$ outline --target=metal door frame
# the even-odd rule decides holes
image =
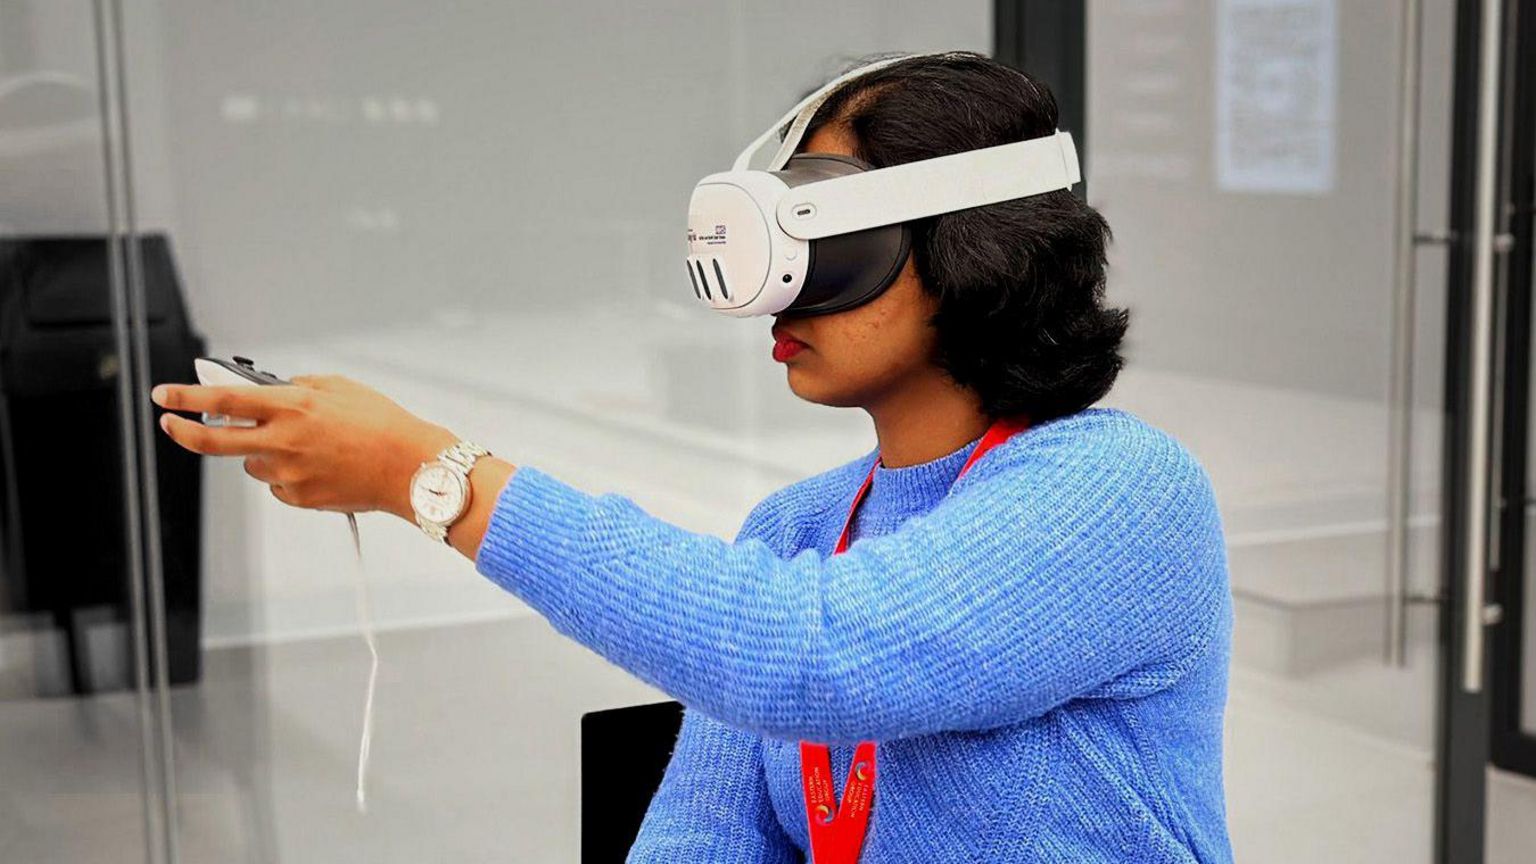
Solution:
[[[1510,108],[1505,115],[1509,122],[1506,195],[1507,238],[1499,243],[1505,267],[1505,304],[1502,396],[1504,405],[1502,429],[1503,455],[1500,465],[1500,563],[1494,596],[1501,613],[1492,634],[1491,679],[1491,748],[1494,765],[1536,778],[1536,732],[1523,731],[1520,714],[1524,687],[1524,641],[1536,636],[1525,631],[1526,583],[1529,578],[1527,553],[1526,516],[1534,502],[1527,476],[1530,441],[1530,407],[1532,310],[1533,213],[1536,209],[1536,3],[1514,4],[1509,51],[1512,63]],[[1531,106],[1528,111],[1515,110],[1517,106]]]
[[[179,860],[178,805],[169,686],[163,573],[153,410],[150,400],[148,328],[136,206],[122,1],[93,0],[92,6],[109,241],[110,284],[115,350],[118,359],[117,394],[123,438],[124,502],[128,545],[134,676],[138,714],[146,861],[152,864],[176,864]]]

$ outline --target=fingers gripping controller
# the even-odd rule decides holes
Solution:
[[[228,360],[213,358],[197,358],[194,362],[195,371],[200,384],[212,386],[260,386],[287,385],[293,383],[269,372],[258,370],[250,359],[237,356]],[[208,426],[220,426],[250,428],[258,425],[256,420],[219,414],[206,413],[202,413],[202,422]]]

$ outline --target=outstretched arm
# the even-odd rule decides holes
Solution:
[[[1035,716],[1077,695],[1133,695],[1167,685],[1215,639],[1229,615],[1224,550],[1214,499],[1204,472],[1175,441],[1126,415],[1104,411],[1068,417],[1035,428],[979,463],[948,499],[889,534],[860,540],[839,556],[808,549],[785,560],[757,538],[731,543],[657,520],[623,495],[589,495],[525,464],[500,491],[477,557],[477,569],[545,615],[556,628],[683,702],[734,726],[777,737],[843,742],[993,726]]]
[[[1229,626],[1230,607],[1220,523],[1208,478],[1193,458],[1168,436],[1122,412],[1094,408],[1036,426],[982,459],[941,504],[889,534],[863,539],[839,556],[808,549],[785,560],[755,537],[731,543],[656,519],[623,495],[582,492],[535,468],[484,458],[472,473],[473,507],[449,538],[481,571],[546,616],[556,628],[681,701],[735,727],[784,738],[847,742],[1014,723],[1080,695],[1133,695],[1167,685]],[[455,437],[366,388],[341,378],[317,378],[293,387],[159,387],[155,401],[172,409],[256,418],[256,429],[214,429],[167,415],[166,432],[196,452],[246,455],[246,469],[296,506],[344,510],[386,509],[409,519],[405,488],[411,472]]]

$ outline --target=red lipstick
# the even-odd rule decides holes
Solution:
[[[794,356],[807,346],[802,342],[785,336],[775,341],[773,348],[773,358],[779,362],[783,362]]]
[[[803,349],[809,347],[807,343],[793,337],[781,323],[777,323],[772,327],[771,332],[775,340],[773,348],[773,358],[779,362],[783,362],[794,356]]]

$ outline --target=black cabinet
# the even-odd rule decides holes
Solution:
[[[125,456],[117,380],[126,367],[117,353],[111,311],[108,241],[103,236],[11,238],[0,240],[0,608],[11,623],[59,629],[66,647],[70,688],[79,694],[103,689],[100,681],[131,681],[132,650],[124,638],[110,648],[111,657],[93,656],[84,632],[88,622],[128,621],[129,550],[123,467]],[[157,433],[155,446],[168,646],[168,678],[173,683],[187,683],[199,677],[201,469],[199,459]],[[193,359],[203,353],[203,343],[192,328],[166,236],[139,237],[152,381],[192,381]],[[119,669],[122,674],[92,675],[103,667]]]

